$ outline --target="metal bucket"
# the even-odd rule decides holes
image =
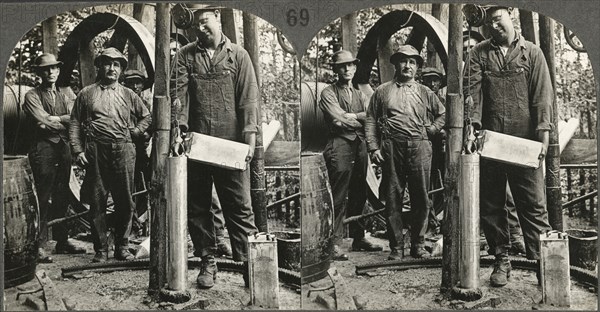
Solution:
[[[4,215],[4,288],[12,287],[26,282],[34,278],[37,266],[39,241],[39,209],[32,171],[27,156],[4,156],[3,165],[3,193]]]
[[[320,279],[326,276],[330,265],[333,247],[332,243],[333,227],[333,200],[324,158],[321,153],[311,155],[302,155],[301,160],[302,190],[301,200],[302,214],[302,229],[301,233],[302,243],[301,264],[302,284],[309,283]]]
[[[271,233],[274,234],[277,239],[278,261],[278,265],[280,268],[284,268],[295,271],[300,271],[300,260],[301,238],[301,234],[297,232],[275,231]]]
[[[565,231],[568,235],[569,245],[569,256],[570,264],[590,270],[596,270],[597,262],[597,230],[570,229]]]

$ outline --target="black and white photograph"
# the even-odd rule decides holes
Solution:
[[[196,3],[135,3],[92,6],[62,13],[38,22],[17,42],[7,66],[3,97],[4,137],[3,188],[4,200],[4,309],[9,310],[121,310],[191,309],[234,310],[255,308],[292,310],[300,308],[299,64],[294,49],[277,28],[254,15],[226,6]]]
[[[302,180],[302,308],[311,310],[330,309],[401,310],[485,309],[520,310],[557,308],[579,310],[597,310],[597,114],[594,78],[587,52],[577,35],[552,18],[516,7],[494,4],[396,4],[362,9],[331,21],[315,35],[302,59],[301,97],[301,160]]]

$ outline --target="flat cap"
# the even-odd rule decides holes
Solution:
[[[404,58],[412,57],[416,59],[420,67],[421,66],[422,66],[424,62],[423,58],[420,55],[416,48],[411,45],[401,45],[397,51],[390,57],[390,63],[395,64],[400,60]]]
[[[118,61],[122,64],[121,65],[124,70],[126,68],[128,63],[127,60],[123,54],[117,49],[113,47],[110,47],[105,49],[95,58],[94,63],[95,67],[100,67],[101,65],[101,61],[106,58],[119,60]]]

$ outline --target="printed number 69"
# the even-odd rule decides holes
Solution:
[[[288,10],[286,15],[287,17],[287,23],[292,27],[297,25],[298,23],[298,19],[300,20],[299,23],[303,26],[307,26],[309,21],[309,13],[307,9],[306,8],[302,8],[299,12],[299,17],[297,12],[296,9],[292,9]]]

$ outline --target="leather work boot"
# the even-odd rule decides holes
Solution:
[[[404,250],[402,249],[399,250],[392,247],[390,255],[388,256],[388,260],[402,260],[404,255]]]
[[[382,246],[369,242],[365,237],[358,239],[354,239],[351,247],[353,251],[381,251],[383,250]]]
[[[416,258],[428,258],[431,256],[429,252],[422,246],[416,245],[418,246],[412,247],[411,248],[410,253],[411,257]]]
[[[217,239],[217,254],[218,256],[222,256],[227,258],[231,258],[232,256],[232,251],[228,244],[222,239]]]
[[[56,244],[55,251],[56,254],[81,254],[86,253],[86,249],[79,247],[68,241],[64,241],[66,242],[59,242]]]
[[[95,255],[92,260],[93,263],[98,263],[107,262],[108,258],[108,252],[106,251],[97,251],[95,254]]]
[[[338,245],[334,245],[332,259],[335,261],[346,261],[349,259],[348,255],[347,255],[343,253]]]
[[[508,278],[510,277],[511,265],[510,260],[506,257],[502,257],[500,258],[496,258],[493,271],[490,277],[491,286],[496,287],[500,287],[505,286],[508,282]]]
[[[204,289],[213,288],[218,270],[215,260],[213,256],[204,256],[201,261],[200,273],[197,277],[197,283],[199,288]]]
[[[119,247],[115,252],[115,259],[123,261],[130,261],[135,259],[135,256],[125,247]]]

